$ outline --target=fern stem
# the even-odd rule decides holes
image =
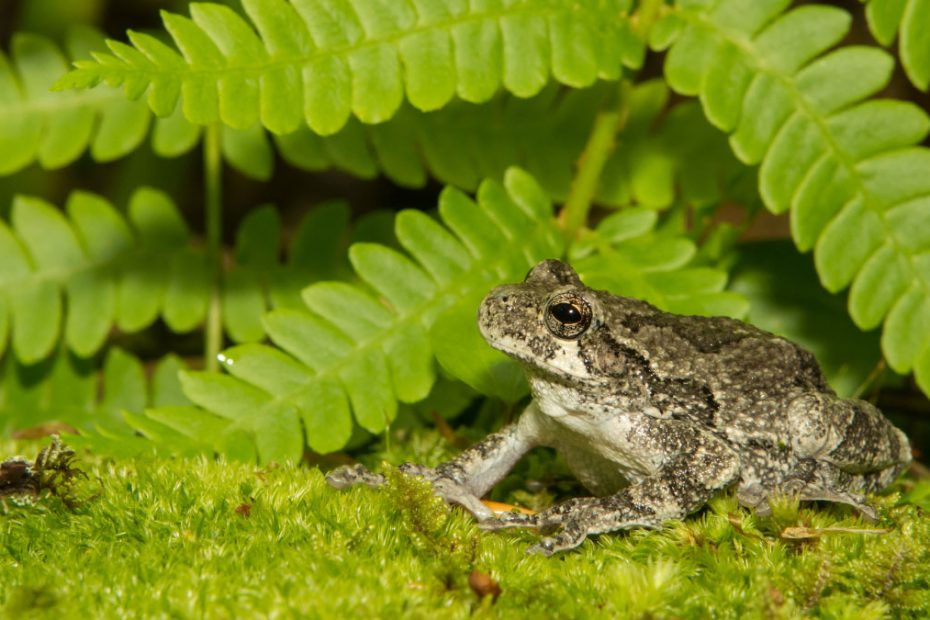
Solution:
[[[572,181],[570,191],[559,217],[566,239],[569,244],[574,240],[579,230],[586,224],[590,208],[597,189],[599,180],[607,159],[614,149],[616,135],[625,124],[628,117],[628,96],[631,85],[625,80],[621,82],[619,96],[614,105],[609,105],[597,115],[586,145],[579,159],[577,172]]]
[[[205,216],[207,255],[212,277],[212,287],[209,308],[205,328],[205,367],[208,371],[215,372],[219,369],[218,355],[222,345],[222,312],[221,301],[222,279],[221,246],[222,218],[221,201],[221,125],[215,124],[207,127],[204,143],[205,205]]]

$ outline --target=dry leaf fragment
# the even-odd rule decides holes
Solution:
[[[536,514],[536,511],[526,508],[491,500],[482,499],[481,503],[492,510],[495,514],[499,514],[516,511],[525,514]]]
[[[499,597],[502,591],[498,583],[487,574],[477,570],[473,570],[469,576],[468,581],[469,585],[479,598],[483,598],[487,596],[492,596],[494,601]]]
[[[886,529],[852,528],[842,527],[835,527],[815,528],[800,526],[795,527],[787,527],[778,535],[782,540],[800,541],[815,540],[826,534],[854,534],[877,535],[886,534],[892,530]]]

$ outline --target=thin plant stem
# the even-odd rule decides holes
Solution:
[[[616,134],[625,125],[628,115],[628,94],[631,87],[627,81],[622,81],[619,96],[614,101],[614,105],[609,105],[597,115],[586,145],[579,159],[576,175],[573,179],[568,197],[559,216],[566,239],[571,243],[575,238],[579,230],[586,224],[594,196],[597,190],[600,177],[608,157],[615,148]]]
[[[221,188],[222,172],[221,147],[221,127],[217,123],[206,128],[204,144],[205,205],[207,257],[211,275],[211,293],[205,329],[205,368],[209,371],[215,372],[219,370],[218,356],[222,345],[222,308],[221,304],[222,274],[221,234],[222,230]]]

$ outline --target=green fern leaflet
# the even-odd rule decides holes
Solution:
[[[352,115],[368,124],[390,120],[405,99],[420,111],[440,109],[456,96],[471,102],[485,102],[501,87],[523,98],[535,95],[552,79],[573,87],[586,87],[599,78],[618,79],[622,65],[639,66],[644,50],[625,17],[630,0],[604,0],[586,4],[573,0],[524,1],[405,0],[243,0],[249,22],[226,6],[208,3],[191,3],[191,18],[165,12],[161,16],[177,50],[149,35],[130,31],[130,45],[108,40],[112,54],[95,54],[95,61],[79,61],[76,70],[58,82],[60,88],[89,88],[103,81],[112,86],[122,85],[132,99],[146,93],[149,106],[159,116],[171,115],[180,101],[185,119],[201,126],[219,121],[241,130],[259,123],[274,133],[289,134],[305,123],[321,136],[338,132]]]
[[[875,38],[884,46],[889,46],[899,37],[899,53],[904,70],[913,84],[924,91],[930,88],[930,15],[930,0],[867,0],[866,15],[869,28]]]
[[[341,282],[316,283],[303,291],[306,309],[277,309],[265,316],[265,329],[280,350],[260,344],[238,346],[222,354],[229,375],[187,373],[182,376],[185,392],[197,405],[231,420],[254,436],[261,460],[299,458],[305,441],[315,451],[328,452],[343,447],[352,433],[353,421],[370,432],[381,433],[396,415],[398,401],[415,402],[426,397],[436,378],[428,331],[439,315],[462,299],[479,299],[491,286],[503,280],[520,278],[537,260],[562,254],[561,240],[552,218],[552,206],[533,180],[524,173],[512,169],[505,177],[505,187],[487,180],[479,191],[477,205],[456,189],[443,191],[439,208],[442,225],[420,211],[401,211],[396,220],[397,239],[410,256],[381,245],[361,243],[352,246],[349,259],[365,287]]]
[[[203,325],[211,293],[220,284],[213,281],[205,252],[193,244],[190,233],[175,204],[163,192],[141,187],[130,199],[127,218],[101,196],[75,191],[67,202],[65,212],[35,197],[17,196],[12,204],[10,226],[0,219],[0,356],[10,343],[18,361],[28,364],[39,362],[55,351],[61,339],[77,357],[90,357],[103,347],[113,326],[126,333],[141,331],[160,317],[173,332],[187,332]],[[234,262],[225,274],[222,295],[226,333],[235,342],[260,341],[265,335],[259,316],[272,307],[292,307],[300,304],[300,289],[312,280],[341,276],[347,269],[341,256],[349,234],[347,206],[332,202],[312,209],[295,230],[286,262],[280,262],[280,221],[276,211],[268,205],[252,211],[238,230]]]
[[[161,192],[145,188],[136,191],[130,203],[128,221],[101,197],[82,192],[73,193],[66,206],[68,219],[55,207],[39,199],[22,196],[15,198],[11,215],[12,229],[0,220],[0,351],[4,349],[11,330],[12,348],[20,362],[33,363],[45,358],[56,346],[61,331],[70,349],[82,358],[91,355],[103,345],[114,323],[125,331],[137,331],[161,316],[174,331],[188,331],[200,324],[206,313],[210,285],[205,256],[190,247],[188,230],[172,202]]]
[[[201,127],[189,123],[180,112],[153,121],[151,112],[143,101],[129,101],[118,89],[102,87],[86,92],[51,92],[50,88],[67,70],[66,56],[71,59],[86,59],[95,51],[106,49],[103,37],[95,31],[78,27],[68,33],[66,55],[47,38],[20,32],[12,37],[10,58],[0,53],[0,176],[12,174],[35,162],[46,169],[57,169],[73,163],[87,150],[95,161],[108,162],[124,157],[138,148],[150,132],[153,152],[162,157],[176,157],[187,153],[199,143],[203,132]],[[242,130],[223,127],[222,156],[233,167],[252,178],[266,180],[271,176],[273,157],[266,135],[258,127]]]
[[[49,88],[68,69],[65,57],[49,40],[35,35],[18,34],[12,40],[10,61],[0,52],[0,176],[16,172],[37,159],[44,168],[55,169],[66,165],[78,158],[89,145],[93,156],[98,161],[114,160],[135,149],[147,134],[151,115],[143,104],[126,100],[117,90],[101,89],[87,93],[63,92],[49,92]],[[75,31],[70,38],[69,51],[72,58],[84,57],[99,39],[87,31]]]

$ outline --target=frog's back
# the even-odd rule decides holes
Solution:
[[[648,355],[651,368],[661,377],[667,379],[687,379],[708,385],[714,393],[765,393],[769,399],[784,393],[813,392],[833,394],[819,365],[811,353],[799,345],[736,319],[719,316],[706,317],[665,313],[644,302],[624,299],[621,305],[611,304],[618,309],[611,320],[623,337],[637,342]]]

